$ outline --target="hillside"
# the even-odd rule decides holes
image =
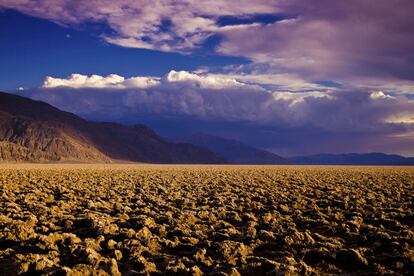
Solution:
[[[258,149],[236,140],[223,138],[202,133],[199,133],[184,137],[175,138],[172,140],[191,144],[205,148],[226,159],[229,163],[236,164],[288,164],[291,162],[273,153],[264,150]]]
[[[104,123],[88,121],[68,112],[64,112],[48,104],[15,95],[0,92],[0,161],[54,162],[59,161],[90,162],[110,162],[114,159],[137,162],[160,163],[224,163],[223,159],[210,151],[193,145],[167,142],[162,139],[148,127],[141,125],[129,126],[112,123]]]

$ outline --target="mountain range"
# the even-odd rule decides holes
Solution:
[[[225,163],[224,159],[203,148],[188,144],[168,142],[161,138],[151,129],[142,125],[127,126],[122,124],[87,121],[71,113],[62,111],[46,103],[6,93],[0,93],[0,161],[49,162],[110,162],[117,160],[153,163]]]
[[[116,123],[88,121],[79,117],[74,114],[62,111],[46,103],[11,94],[0,92],[0,161],[5,162],[83,162],[106,163],[122,161],[149,163],[215,164],[266,164],[270,165],[283,164],[312,165],[414,165],[414,158],[378,153],[356,154],[323,154],[285,158],[271,152],[253,147],[242,142],[232,139],[227,139],[203,133],[199,133],[188,136],[167,139],[159,136],[149,127],[142,125],[125,125]]]
[[[380,153],[366,153],[362,154],[354,153],[350,153],[348,154],[322,154],[306,156],[300,156],[288,158],[292,163],[300,165],[396,165],[414,165],[414,157],[404,157],[399,155],[395,155]]]
[[[269,165],[280,164],[290,164],[290,161],[271,152],[256,148],[239,141],[232,139],[227,139],[202,133],[198,133],[188,136],[171,138],[175,141],[196,145],[207,149],[224,158],[228,163],[237,164],[265,164]]]
[[[338,154],[322,154],[285,158],[268,151],[256,148],[236,140],[223,138],[202,133],[198,133],[191,135],[172,139],[172,140],[196,145],[207,149],[224,158],[228,163],[237,164],[256,164],[279,165],[283,164],[304,165],[392,165],[396,166],[401,165],[414,165],[414,158],[381,153],[360,153]]]

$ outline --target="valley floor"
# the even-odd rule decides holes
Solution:
[[[223,273],[233,275],[339,273],[372,274],[407,274],[414,269],[414,168],[410,167],[223,166],[187,166],[118,164],[114,165],[53,164],[47,165],[23,164],[0,165],[0,275],[36,273],[87,275],[93,272],[114,275],[157,274],[162,273],[203,275]]]

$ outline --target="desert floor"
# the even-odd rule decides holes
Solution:
[[[409,274],[414,272],[414,167],[316,167],[272,166],[190,166],[146,165],[15,165],[0,165],[0,275],[24,274],[77,275],[111,275],[157,274],[200,275],[204,274],[235,275],[348,273],[363,274]]]

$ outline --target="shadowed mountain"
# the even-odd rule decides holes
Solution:
[[[165,141],[149,128],[143,125],[128,126],[114,123],[104,123],[88,121],[68,112],[64,112],[48,104],[15,95],[0,92],[0,161],[52,162],[57,161],[96,162],[110,162],[114,160],[121,160],[137,162],[160,163],[224,163],[223,159],[210,151],[193,145],[181,143],[173,143]]]
[[[198,133],[189,136],[172,138],[172,140],[191,144],[205,148],[226,159],[227,162],[235,164],[288,164],[291,162],[273,153],[264,150],[258,149],[236,140],[223,138],[202,133]]]
[[[398,155],[392,155],[381,153],[375,153],[359,154],[352,153],[348,154],[322,154],[306,156],[300,156],[289,158],[293,164],[306,165],[414,165],[414,158],[409,156],[409,158]]]

